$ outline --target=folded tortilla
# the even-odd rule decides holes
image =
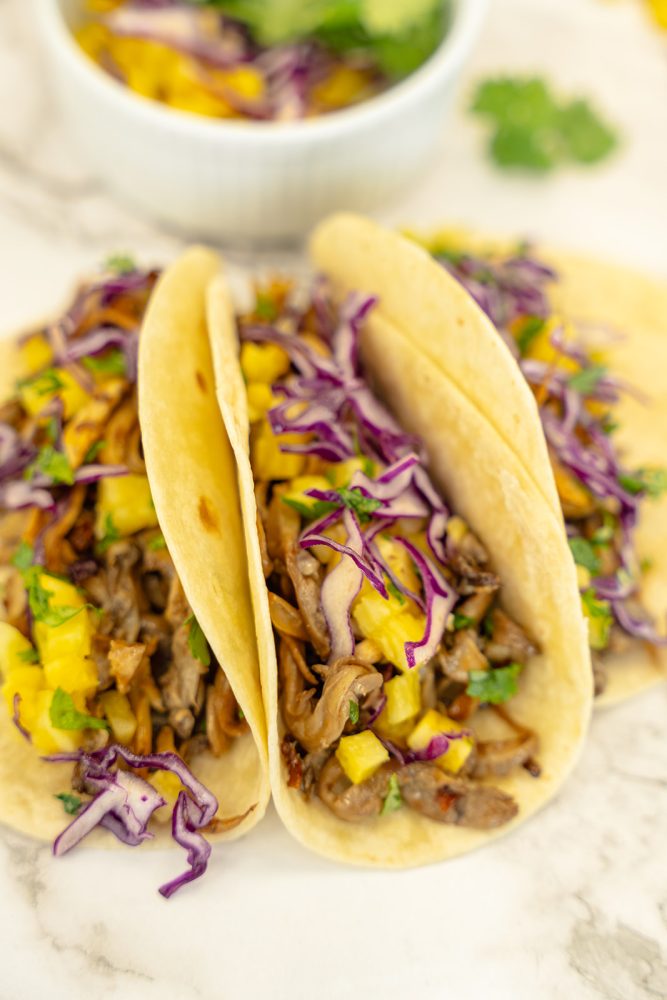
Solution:
[[[591,667],[574,566],[555,504],[553,483],[531,475],[510,442],[512,429],[534,455],[547,455],[534,402],[506,350],[498,348],[496,331],[480,322],[460,288],[424,251],[362,219],[344,215],[324,221],[312,236],[311,253],[314,267],[328,276],[340,298],[352,290],[380,297],[364,325],[361,350],[369,379],[403,428],[419,436],[428,456],[430,477],[482,541],[503,581],[504,603],[510,615],[536,639],[542,652],[523,671],[521,690],[512,700],[512,716],[539,734],[541,777],[537,780],[521,769],[492,783],[515,798],[519,815],[509,824],[491,831],[441,825],[407,809],[359,823],[341,821],[318,800],[308,800],[289,786],[279,747],[284,730],[279,713],[276,652],[256,525],[257,513],[249,454],[246,394],[240,368],[233,304],[224,278],[215,279],[209,291],[209,322],[220,407],[236,458],[268,726],[271,785],[277,810],[290,832],[309,849],[342,862],[389,867],[405,867],[449,858],[482,845],[524,821],[557,793],[577,759],[587,729],[592,699]],[[481,356],[489,378],[475,401],[460,386],[463,374],[477,371]],[[499,431],[491,417],[495,406],[502,406],[508,425]]]
[[[196,247],[183,255],[159,280],[146,313],[140,339],[138,394],[143,448],[151,491],[162,533],[190,605],[231,686],[249,726],[249,732],[236,738],[228,752],[216,758],[207,751],[193,759],[193,772],[219,800],[218,819],[245,816],[236,826],[210,836],[215,840],[235,839],[250,830],[264,815],[269,796],[266,730],[238,496],[234,488],[235,462],[217,405],[205,313],[205,288],[221,266],[216,254]],[[0,708],[0,822],[42,840],[53,839],[69,821],[55,795],[70,788],[71,764],[44,763],[11,722],[3,699]],[[4,399],[11,391],[20,367],[14,343],[3,342],[2,369]],[[151,822],[155,839],[147,843],[163,847],[172,842],[168,824]],[[85,843],[105,847],[118,846],[118,840],[98,829]]]

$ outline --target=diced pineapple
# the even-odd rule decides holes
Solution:
[[[43,690],[36,693],[34,703],[27,715],[26,727],[30,731],[33,743],[36,749],[46,754],[61,752],[70,752],[79,748],[83,739],[83,730],[66,730],[58,729],[52,725],[50,717],[50,709],[54,694],[53,690]]]
[[[412,670],[408,665],[405,652],[405,643],[410,642],[417,642],[421,640],[424,634],[426,626],[426,619],[424,615],[417,617],[408,612],[402,612],[401,614],[393,616],[386,621],[380,632],[373,635],[374,640],[380,645],[387,660],[403,671]]]
[[[419,713],[421,706],[421,688],[418,668],[389,680],[384,686],[387,702],[384,711],[388,725],[396,726],[415,717]]]
[[[76,693],[91,694],[97,689],[99,682],[97,668],[92,658],[74,652],[55,658],[43,656],[43,666],[45,679],[48,686],[53,689],[60,688],[72,694]],[[51,631],[57,632],[60,628],[66,629],[69,622]],[[82,612],[79,618],[87,613]]]
[[[251,423],[255,423],[264,418],[269,410],[280,401],[273,394],[269,385],[264,382],[252,382],[247,385],[248,416]]]
[[[405,547],[389,536],[381,533],[374,539],[381,556],[396,578],[408,589],[415,593],[419,593],[421,589],[420,581],[415,569],[413,561]]]
[[[21,658],[21,654],[27,654],[32,648],[31,643],[19,630],[5,622],[0,622],[0,675],[6,678],[8,674],[17,669],[24,668],[27,664],[26,660]]]
[[[165,800],[165,807],[160,807],[154,815],[157,820],[161,822],[166,822],[171,820],[171,815],[179,794],[183,787],[177,775],[171,772],[163,771],[157,771],[150,776],[149,780],[152,785]]]
[[[128,697],[115,690],[109,690],[101,695],[99,699],[106,717],[111,727],[115,741],[126,746],[130,745],[137,727],[137,721],[130,704]]]
[[[36,374],[50,366],[53,359],[53,352],[51,347],[45,337],[41,334],[35,334],[22,343],[20,349],[21,368],[27,375]]]
[[[353,617],[363,636],[374,640],[380,647],[386,659],[404,671],[409,669],[405,653],[405,643],[419,641],[423,636],[426,625],[425,615],[419,612],[413,602],[406,601],[402,605],[398,598],[391,594],[386,600],[365,581],[360,593],[353,605]]]
[[[240,361],[243,374],[247,382],[257,382],[272,383],[288,372],[290,368],[290,360],[288,354],[278,345],[269,343],[261,344],[246,342],[241,347]]]
[[[574,373],[580,369],[580,365],[573,359],[564,354],[554,347],[551,340],[555,330],[561,327],[564,331],[563,336],[566,342],[572,338],[572,328],[564,323],[560,317],[552,316],[545,323],[542,329],[531,341],[526,351],[526,357],[534,360],[538,360],[561,370]]]
[[[147,476],[133,475],[106,478],[101,480],[98,486],[98,499],[95,528],[96,537],[100,539],[104,537],[108,529],[109,519],[121,537],[127,536],[146,528],[156,527],[158,523]]]
[[[387,619],[393,615],[400,613],[404,607],[394,595],[389,594],[388,599],[384,598],[365,580],[358,596],[354,602],[352,608],[354,618],[361,632],[364,637],[373,638],[383,627]]]
[[[259,99],[263,96],[265,88],[265,81],[263,75],[255,68],[250,65],[242,65],[223,71],[220,75],[226,87],[232,90],[239,96],[250,101]]]
[[[296,501],[301,505],[310,508],[314,507],[318,501],[311,497],[306,495],[307,491],[315,489],[322,490],[331,490],[330,484],[325,477],[316,475],[309,475],[307,476],[297,476],[293,478],[289,484],[289,489],[282,495],[284,499],[290,499]]]
[[[460,732],[463,728],[460,724],[435,710],[429,710],[419,722],[408,738],[408,746],[415,751],[425,749],[433,738],[442,733]],[[436,759],[436,763],[444,770],[455,774],[459,772],[473,749],[473,741],[468,735],[451,741],[447,751]]]
[[[358,784],[369,778],[384,763],[389,759],[389,753],[377,737],[369,729],[360,733],[341,738],[336,752],[336,756],[347,776],[354,784]]]
[[[374,724],[374,728],[379,732],[381,736],[398,743],[405,741],[412,731],[414,727],[414,717],[395,725],[390,725],[387,719],[386,707]]]
[[[341,64],[330,71],[321,82],[317,83],[313,89],[313,100],[327,108],[334,109],[346,107],[360,99],[371,84],[371,78],[369,72],[364,69]]]
[[[449,538],[454,545],[459,545],[460,543],[468,532],[468,524],[460,517],[456,515],[449,517],[447,523],[447,534]]]
[[[301,473],[305,464],[305,456],[297,454],[292,454],[280,451],[280,443],[289,444],[298,444],[307,442],[309,438],[307,434],[291,433],[275,435],[266,420],[254,428],[251,441],[251,460],[256,479],[264,481],[291,479]]]
[[[19,393],[23,406],[31,416],[37,416],[52,399],[57,396],[62,399],[64,408],[64,417],[66,421],[80,410],[85,403],[89,401],[90,397],[70,372],[63,368],[54,368],[37,375],[27,383],[20,387]]]
[[[580,590],[585,590],[590,586],[591,580],[591,574],[589,569],[577,563],[576,568],[578,584]]]
[[[348,486],[354,474],[359,471],[364,472],[372,477],[375,475],[375,465],[370,459],[366,458],[355,457],[336,463],[332,463],[328,469],[327,476],[330,484],[336,488]]]
[[[591,494],[586,487],[581,484],[573,474],[552,457],[551,462],[558,494],[566,516],[574,516],[583,517],[593,512],[595,508],[595,503]]]
[[[15,695],[19,694],[21,698],[21,719],[26,718],[26,705],[34,700],[35,694],[44,687],[44,674],[41,668],[34,666],[24,666],[14,669],[7,677],[2,687],[2,693],[10,713],[13,713]]]

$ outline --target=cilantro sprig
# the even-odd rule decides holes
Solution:
[[[507,76],[491,78],[480,83],[473,97],[470,111],[486,120],[490,126],[489,153],[496,165],[505,169],[520,168],[538,173],[546,173],[564,163],[594,164],[609,155],[619,142],[616,133],[598,114],[586,99],[564,100],[556,96],[545,79]]]
[[[569,546],[574,559],[575,563],[585,568],[594,576],[598,575],[600,571],[600,561],[591,542],[580,536],[568,538]]]
[[[65,813],[72,816],[77,815],[81,808],[83,803],[81,798],[71,793],[58,793],[54,797],[62,802]]]
[[[500,667],[486,671],[470,671],[469,676],[469,682],[466,690],[467,694],[489,704],[501,704],[510,699],[516,692],[518,688],[518,678],[523,666],[515,662],[504,667]]]
[[[68,731],[88,729],[108,729],[109,725],[104,719],[100,719],[79,711],[75,706],[72,696],[61,688],[57,688],[54,692],[49,711],[50,722],[55,728]]]
[[[41,473],[49,478],[54,485],[73,485],[75,481],[74,472],[66,455],[51,445],[46,445],[41,449],[33,462],[29,465],[24,474],[25,478],[32,479],[37,473]]]
[[[667,490],[667,468],[651,468],[647,467],[638,469],[634,474],[620,474],[619,483],[626,491],[633,495],[644,493],[651,499],[659,499]]]
[[[398,781],[396,774],[392,774],[389,780],[387,793],[384,799],[382,808],[381,815],[386,815],[399,809],[402,804],[402,798]]]
[[[189,624],[188,643],[189,649],[193,657],[203,664],[207,668],[210,664],[211,660],[209,648],[205,635],[193,613],[186,620],[185,625]]]

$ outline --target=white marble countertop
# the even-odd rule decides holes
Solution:
[[[133,1000],[211,998],[341,998],[348,995],[469,1000],[653,1000],[667,996],[667,687],[597,716],[580,765],[563,794],[541,815],[504,842],[446,865],[398,874],[346,870],[303,852],[282,829],[274,813],[245,840],[215,852],[207,879],[167,904],[154,890],[174,870],[172,854],[83,852],[55,863],[48,849],[0,831],[0,1000],[95,997]],[[594,251],[667,275],[667,36],[653,32],[635,0],[493,0],[493,9],[469,71],[437,165],[410,199],[386,212],[386,221],[425,226],[452,221],[517,232]],[[30,37],[30,2],[0,0],[0,298],[3,328],[11,329],[58,303],[70,283],[112,250],[130,250],[147,259],[168,260],[181,242],[113,202],[79,162],[62,129]],[[496,174],[480,155],[481,133],[463,112],[467,84],[478,74],[516,69],[544,71],[563,87],[595,96],[624,132],[624,148],[608,165],[589,172],[567,171],[551,180],[514,180]]]

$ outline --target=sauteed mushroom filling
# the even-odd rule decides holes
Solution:
[[[522,767],[537,777],[538,736],[518,723],[505,707],[517,691],[522,671],[537,652],[536,644],[500,606],[502,587],[484,546],[462,518],[450,512],[430,480],[419,442],[403,432],[367,385],[358,358],[359,335],[375,300],[355,294],[338,307],[322,281],[317,283],[305,307],[287,282],[275,281],[258,290],[255,312],[240,317],[241,363],[247,387],[261,552],[278,655],[282,750],[287,781],[294,793],[316,798],[339,818],[355,823],[406,808],[438,822],[487,829],[509,822],[518,812],[516,801],[492,782]]]

